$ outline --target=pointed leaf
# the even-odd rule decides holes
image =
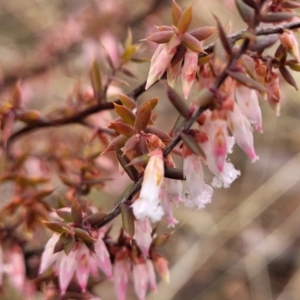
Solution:
[[[215,15],[214,17],[217,23],[217,26],[219,34],[220,39],[223,47],[229,57],[232,57],[232,51],[231,46],[228,41],[226,34],[219,20]]]
[[[173,0],[172,7],[172,17],[173,23],[176,27],[177,26],[182,15],[182,10],[179,5],[174,1],[176,0]]]
[[[235,72],[231,71],[228,70],[227,72],[229,76],[230,76],[237,81],[242,84],[250,88],[256,89],[257,90],[261,92],[267,92],[267,90],[265,86],[264,86],[260,83],[250,77],[249,77],[243,73],[239,72]]]
[[[114,106],[115,110],[117,113],[126,123],[130,125],[134,124],[135,119],[135,115],[134,114],[131,110],[126,107],[122,105],[117,105],[119,104],[114,103]]]
[[[120,134],[122,134],[126,136],[130,137],[136,133],[138,131],[131,126],[123,122],[111,122],[111,126]]]
[[[94,96],[96,99],[100,99],[102,94],[102,84],[101,73],[97,61],[95,60],[90,71],[90,77],[92,85],[94,92]]]
[[[246,23],[250,26],[254,18],[254,9],[250,7],[241,0],[235,0],[236,4],[236,6],[241,16],[245,23]]]
[[[202,41],[210,37],[217,29],[214,27],[208,26],[205,26],[198,28],[191,31],[188,33],[190,34],[197,39],[197,40]]]
[[[182,37],[182,44],[191,50],[191,51],[196,52],[203,52],[203,50],[201,42],[189,33],[185,33]]]
[[[200,156],[205,158],[206,157],[203,151],[199,145],[198,141],[191,135],[183,132],[181,132],[180,136],[183,142],[192,153]]]
[[[121,203],[120,207],[121,211],[122,219],[123,226],[126,232],[127,232],[132,238],[135,232],[134,221],[134,217],[132,208],[126,204],[125,203]]]
[[[274,34],[272,35],[264,36],[260,36],[256,37],[256,41],[250,44],[248,48],[250,51],[257,52],[261,52],[267,48],[268,48],[275,44],[278,40],[278,36]]]
[[[193,101],[196,103],[198,103],[199,107],[208,107],[212,102],[214,98],[214,94],[207,88],[204,88],[198,93],[195,100]]]
[[[157,136],[166,144],[170,142],[171,138],[167,133],[157,128],[152,126],[148,126],[145,130],[146,133],[150,133],[155,135]]]
[[[64,248],[65,241],[62,241],[61,239],[61,235],[58,241],[57,241],[54,247],[53,254],[59,252],[63,250]]]
[[[128,96],[124,94],[118,94],[119,97],[121,101],[124,106],[131,110],[132,109],[136,107],[136,104],[134,100]]]
[[[177,48],[177,50],[172,60],[171,61],[171,67],[173,67],[178,64],[177,63],[181,62],[184,57],[185,53],[186,53],[187,49],[183,44],[180,44]]]
[[[288,83],[292,86],[298,91],[297,85],[293,77],[286,67],[284,66],[279,66],[279,70],[281,74],[287,83]]]
[[[80,205],[78,201],[74,199],[71,207],[71,211],[73,222],[77,225],[81,226],[83,220],[82,215],[82,210]]]
[[[56,212],[56,214],[65,221],[67,222],[71,222],[72,220],[72,216],[70,211],[66,211],[65,209],[58,209],[54,211]]]
[[[51,230],[58,233],[62,233],[65,232],[65,227],[64,223],[56,221],[51,221],[53,222],[44,222],[45,225]]]
[[[167,91],[167,95],[169,99],[175,108],[182,116],[186,118],[190,116],[189,108],[185,101],[179,96],[177,92],[173,89],[165,82],[164,83],[165,87]]]
[[[290,69],[294,70],[292,71],[300,72],[300,64],[298,63],[287,61],[286,62],[286,63]]]
[[[18,119],[23,122],[29,124],[34,124],[38,122],[43,122],[43,120],[40,112],[36,110],[31,110],[21,113],[18,117]]]
[[[102,153],[101,155],[105,153],[106,152],[111,151],[115,151],[122,148],[127,140],[129,138],[123,135],[119,135],[111,141],[107,147]]]
[[[147,41],[151,41],[160,44],[168,43],[170,40],[174,35],[174,31],[173,30],[169,30],[167,31],[162,31],[156,32],[152,34],[145,39]]]
[[[123,62],[125,63],[129,61],[135,53],[137,49],[137,46],[133,45],[131,46],[127,48],[126,48],[121,57]]]
[[[80,239],[86,242],[92,243],[96,241],[86,230],[79,228],[74,228],[74,231],[75,237]]]
[[[295,17],[295,14],[290,13],[286,12],[273,12],[275,13],[271,13],[263,15],[262,14],[261,19],[260,17],[261,22],[268,23],[279,22],[288,21]]]
[[[185,33],[188,29],[191,23],[192,19],[192,6],[190,6],[183,12],[178,22],[177,27],[180,33]]]
[[[145,104],[147,105],[143,105],[137,110],[136,115],[136,117],[134,125],[134,128],[137,130],[143,130],[146,128],[151,117],[151,107],[150,103]]]
[[[92,214],[88,216],[87,221],[88,219],[88,222],[92,225],[90,226],[94,226],[99,224],[104,220],[107,215],[106,213],[99,211],[97,212]]]

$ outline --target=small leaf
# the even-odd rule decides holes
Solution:
[[[198,93],[195,100],[193,101],[199,105],[199,107],[205,107],[209,106],[212,102],[214,98],[214,96],[212,92],[207,88],[204,88]]]
[[[102,153],[101,155],[105,153],[106,152],[111,151],[115,151],[122,148],[127,140],[129,138],[123,135],[119,135],[111,141],[107,147]]]
[[[135,129],[131,126],[123,122],[111,122],[111,126],[120,134],[122,134],[126,136],[130,137],[136,133],[137,133],[136,129]]]
[[[178,95],[176,91],[169,86],[165,81],[164,84],[167,91],[167,95],[169,99],[175,108],[182,116],[186,118],[190,115],[189,108],[185,101]]]
[[[74,231],[75,237],[80,239],[86,242],[92,243],[96,241],[86,230],[79,228],[74,228]]]
[[[97,225],[103,221],[107,215],[106,213],[99,211],[95,213],[94,213],[90,215],[89,215],[87,219],[89,223],[90,223],[92,227],[93,226]]]
[[[195,52],[203,52],[203,50],[201,42],[189,33],[184,33],[182,37],[182,44],[188,48],[192,51]]]
[[[205,26],[198,28],[191,31],[188,33],[190,34],[197,39],[197,40],[202,41],[210,37],[217,29],[214,27],[208,26]]]
[[[66,255],[70,255],[69,254],[72,250],[75,245],[75,237],[71,236],[73,237],[70,237],[68,241],[64,244],[64,250],[66,254]]]
[[[143,130],[146,128],[151,117],[151,107],[150,103],[148,103],[145,105],[140,106],[136,113],[136,120],[135,118],[134,128],[139,131],[139,130]]]
[[[56,221],[51,221],[53,222],[44,222],[45,225],[51,230],[58,233],[62,233],[65,232],[65,227],[64,223]]]
[[[82,217],[82,210],[80,205],[78,201],[75,199],[72,204],[71,209],[72,218],[74,223],[77,225],[81,226],[83,220]]]
[[[160,44],[168,43],[172,37],[173,35],[174,37],[174,32],[173,30],[170,30],[166,31],[162,31],[156,32],[147,37],[145,40],[148,41],[154,42]]]
[[[54,247],[53,254],[59,252],[63,250],[64,248],[65,240],[64,242],[61,238],[61,235],[58,241],[57,241]]]
[[[129,61],[135,53],[137,49],[137,46],[133,45],[131,46],[127,48],[126,48],[121,57],[122,61],[125,63]]]
[[[73,181],[65,176],[66,175],[58,175],[62,182],[66,185],[72,187],[78,187],[78,184]]]
[[[206,157],[203,151],[199,145],[199,144],[195,138],[191,135],[183,132],[181,132],[180,136],[184,144],[192,153],[200,156],[204,158]]]
[[[56,214],[65,221],[67,222],[71,222],[72,221],[72,217],[71,212],[66,210],[63,208],[61,209],[59,209],[55,210]]]
[[[240,83],[250,88],[252,88],[264,93],[265,92],[267,92],[267,90],[265,86],[264,86],[260,83],[250,77],[249,77],[243,73],[239,72],[235,72],[227,70],[228,75]]]
[[[122,219],[123,226],[126,232],[132,237],[133,237],[135,232],[134,221],[134,217],[132,209],[130,206],[124,203],[121,203],[120,207],[121,211]]]
[[[90,71],[90,77],[92,85],[94,92],[94,97],[97,99],[101,99],[102,91],[102,82],[100,69],[98,64],[96,60],[94,60],[92,67]]]
[[[173,23],[176,27],[177,26],[182,15],[182,10],[179,5],[174,1],[176,0],[173,0],[172,7],[172,17]]]
[[[190,6],[183,12],[178,22],[177,27],[180,33],[185,33],[188,29],[191,23],[192,19],[192,6]]]
[[[114,106],[115,110],[117,113],[124,121],[125,122],[130,125],[134,124],[135,118],[135,116],[133,112],[129,109],[123,105],[119,105],[115,103],[114,102]]]
[[[138,77],[132,72],[126,68],[124,67],[123,66],[120,70],[120,73],[121,71],[124,75],[134,79],[138,79]]]
[[[134,100],[128,96],[124,94],[118,94],[119,97],[121,101],[124,106],[131,110],[132,109],[136,107],[136,104]],[[133,121],[134,123],[134,120]]]
[[[260,21],[266,23],[280,22],[287,21],[291,20],[294,16],[295,18],[295,14],[290,13],[286,12],[276,12],[267,14],[261,16]]]
[[[239,0],[235,0],[236,4],[236,6],[241,16],[245,23],[246,23],[250,26],[254,18],[254,9],[249,6],[248,5],[243,2],[245,1]]]
[[[143,105],[147,105],[145,104],[149,102],[149,103],[152,111],[157,105],[158,103],[158,97],[153,97],[155,98],[151,98],[144,102],[146,103],[142,104]]]
[[[157,136],[166,144],[170,142],[171,138],[167,133],[157,128],[152,126],[148,126],[145,130],[146,133],[150,133],[155,135]]]
[[[294,70],[292,71],[300,72],[300,64],[298,63],[287,61],[286,62],[286,63],[290,69]]]
[[[20,81],[17,81],[17,83],[15,85],[12,96],[12,101],[13,105],[15,108],[19,108],[21,106],[22,98],[20,83]]]
[[[183,59],[185,54],[187,50],[185,46],[182,44],[180,44],[177,48],[177,50],[174,56],[171,61],[171,67],[173,67],[179,63]]]
[[[298,91],[297,85],[293,77],[286,67],[284,66],[279,66],[279,70],[281,74],[287,83],[288,83],[292,86]]]
[[[217,23],[217,26],[219,34],[220,39],[223,47],[229,57],[232,57],[232,51],[231,46],[228,41],[226,34],[219,20],[215,15],[214,17]]]
[[[250,44],[248,48],[250,51],[257,52],[261,52],[267,48],[268,48],[275,44],[278,40],[278,36],[274,34],[266,36],[260,36],[256,37],[256,41]]]
[[[125,43],[125,48],[127,48],[131,46],[133,41],[132,34],[132,32],[130,28],[129,27],[128,32]]]

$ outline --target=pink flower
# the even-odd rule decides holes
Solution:
[[[127,257],[126,257],[122,259],[117,259],[115,260],[114,269],[114,281],[115,289],[117,296],[118,300],[125,300],[126,298],[127,286],[131,267],[129,258]]]
[[[189,195],[184,203],[189,207],[196,207],[200,209],[205,207],[206,204],[210,203],[213,192],[212,188],[204,182],[204,175],[200,156],[193,154],[184,157],[183,167],[183,171],[186,178],[186,184]]]
[[[181,43],[181,39],[178,35],[174,35],[169,42],[170,43],[164,44],[160,44],[153,55],[152,59],[151,60],[151,64],[145,89],[147,90],[149,87],[153,85],[156,81],[160,79],[167,69],[167,68],[176,52],[177,48],[177,46]]]
[[[149,218],[145,218],[141,220],[135,220],[135,233],[133,237],[136,240],[137,244],[141,251],[144,257],[147,257],[149,253],[149,249],[152,242],[152,235],[151,237],[152,229],[151,224]]]
[[[138,199],[134,202],[132,206],[134,215],[138,220],[148,218],[153,222],[160,221],[164,213],[160,201],[160,190],[163,182],[164,172],[164,165],[162,153],[161,149],[158,149],[150,153],[150,158],[145,170],[143,182],[140,194]]]
[[[67,254],[63,251],[53,253],[56,244],[61,236],[55,233],[49,240],[42,255],[39,273],[46,271],[49,267],[54,266],[54,271],[58,274],[60,289],[62,294],[65,293],[71,280],[75,276],[79,285],[84,292],[85,290],[90,273],[95,275],[96,271],[95,266],[98,266],[110,279],[112,276],[112,268],[108,251],[104,243],[100,234],[98,234],[98,238],[94,244],[94,253],[82,242],[76,242],[69,254]]]
[[[285,30],[282,34],[279,34],[279,38],[283,47],[287,48],[287,49],[292,56],[299,62],[300,61],[300,57],[298,43],[296,38],[293,32],[289,30]]]
[[[198,64],[198,53],[192,51],[188,49],[187,50],[184,57],[184,62],[181,73],[183,92],[185,99],[187,99],[189,95],[191,88],[196,77],[196,73]]]
[[[254,125],[254,128],[260,132],[264,131],[262,129],[262,119],[261,110],[259,104],[257,93],[254,89],[251,89],[243,85],[237,85],[235,91],[235,96],[238,106],[243,114],[246,116],[250,123]]]
[[[269,77],[266,81],[266,87],[268,91],[267,98],[269,103],[271,107],[275,112],[278,117],[280,114],[280,98],[281,98],[279,82],[279,77],[277,73],[273,72],[272,72]]]
[[[168,85],[174,88],[179,75],[181,71],[182,61],[182,60],[179,62],[174,66],[171,65],[171,63],[168,65],[167,70],[167,79]]]
[[[135,292],[138,297],[139,300],[144,300],[147,292],[149,278],[148,273],[148,269],[147,264],[142,261],[133,264],[133,283]]]
[[[251,158],[252,162],[253,162],[260,158],[256,155],[253,143],[253,135],[250,123],[249,122],[246,118],[241,112],[236,103],[234,107],[233,111],[228,110],[227,113],[228,121],[228,125],[237,143],[242,150]]]

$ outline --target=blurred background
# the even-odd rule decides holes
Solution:
[[[157,294],[149,295],[147,299],[173,300],[272,300],[300,300],[300,155],[300,108],[299,93],[282,81],[282,113],[277,118],[267,103],[261,103],[263,115],[263,134],[254,133],[256,152],[261,158],[253,165],[237,146],[230,158],[237,169],[241,170],[241,175],[229,189],[215,190],[212,203],[202,210],[192,210],[181,206],[173,213],[179,221],[169,242],[160,251],[169,261],[171,283],[160,282]],[[134,43],[138,42],[154,30],[155,25],[171,25],[171,0],[149,0],[145,1],[101,0],[51,0],[0,1],[0,99],[7,99],[17,79],[22,78],[23,104],[29,108],[41,110],[45,114],[65,103],[79,78],[88,87],[88,72],[94,58],[101,60],[103,43],[112,57],[119,43],[124,43],[129,27],[132,31]],[[193,19],[191,28],[207,25],[214,26],[213,13],[233,32],[242,29],[244,25],[230,1],[212,0],[177,1],[184,8],[193,4]],[[159,96],[157,126],[170,130],[177,116],[167,99],[161,84],[157,84],[138,99],[142,101],[152,96]],[[40,131],[24,137],[23,141],[33,141],[37,147],[45,142],[45,133],[71,139],[88,130],[74,125],[66,127]],[[129,181],[112,190],[121,179],[115,177],[102,192],[95,192],[90,197],[95,204],[109,211],[121,190]],[[138,77],[129,80],[130,86],[120,85],[111,91],[112,100],[120,89],[126,94],[146,79],[149,67],[147,62],[143,64],[131,64],[127,67]],[[115,299],[113,283],[104,280],[96,289],[102,299]],[[155,48],[154,44],[141,44],[138,55],[150,58]],[[6,202],[11,192],[7,186],[0,188],[2,205]],[[130,287],[127,299],[137,299]],[[159,231],[172,231],[161,224]],[[114,226],[116,235],[120,222],[119,218]],[[298,73],[293,73],[297,83],[300,79]],[[9,295],[2,299],[13,299]],[[181,95],[181,88],[179,83],[178,91]],[[208,42],[215,39],[215,35]]]

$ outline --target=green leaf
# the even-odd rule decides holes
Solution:
[[[279,66],[279,70],[282,76],[285,80],[286,82],[292,86],[298,91],[298,88],[296,83],[293,77],[286,67],[284,66]]]
[[[106,213],[99,211],[95,213],[94,213],[90,215],[89,215],[87,219],[89,223],[90,223],[92,227],[93,226],[97,225],[103,221],[107,215]]]
[[[66,255],[70,255],[69,254],[72,250],[75,244],[75,237],[71,236],[73,237],[70,237],[66,243],[64,245],[64,250],[66,254]]]
[[[191,50],[191,51],[196,52],[203,52],[203,50],[201,42],[192,35],[189,33],[184,33],[182,37],[182,44]]]
[[[121,211],[122,219],[123,226],[126,232],[132,237],[133,237],[135,232],[134,221],[134,217],[133,212],[131,207],[124,203],[121,203],[120,207]]]
[[[51,230],[58,233],[62,233],[65,232],[65,224],[61,222],[55,221],[51,221],[53,222],[44,222],[45,225]]]
[[[226,34],[219,20],[215,15],[214,17],[217,23],[217,26],[219,34],[220,39],[223,47],[229,57],[233,56],[232,55],[232,51],[231,46],[228,41]]]
[[[200,156],[204,158],[206,158],[206,157],[203,151],[199,145],[198,141],[191,135],[183,132],[182,132],[181,131],[180,136],[183,142],[192,153]]]
[[[289,21],[294,17],[295,17],[295,14],[286,12],[273,12],[275,13],[271,13],[263,15],[262,14],[261,19],[260,17],[261,22],[268,23],[278,22]]]
[[[254,9],[250,7],[241,0],[236,0],[236,6],[240,14],[240,15],[244,21],[246,23],[250,26],[253,21],[254,17],[254,13],[255,13]]]
[[[210,37],[217,29],[214,27],[208,26],[205,26],[198,28],[191,31],[188,33],[190,34],[197,39],[197,40],[202,41]]]

